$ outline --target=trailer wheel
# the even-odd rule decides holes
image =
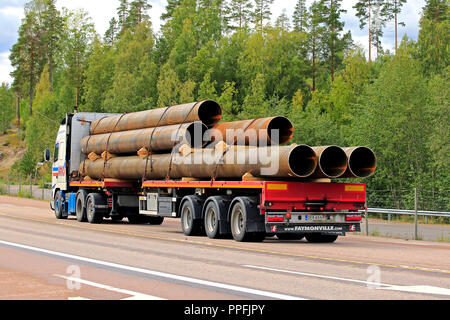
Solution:
[[[305,236],[306,238],[309,243],[332,243],[336,241],[338,237],[337,235],[332,235],[314,234],[306,234]]]
[[[88,195],[87,191],[83,190],[79,190],[77,193],[76,202],[76,213],[77,221],[80,222],[87,222],[86,203],[86,199]]]
[[[188,197],[183,201],[181,208],[181,222],[183,233],[187,236],[200,236],[204,234],[203,223],[202,219],[194,219],[199,213],[199,209],[201,213],[201,206],[197,202],[196,197]]]
[[[54,207],[55,217],[58,219],[67,219],[67,216],[64,215],[63,206],[63,199],[60,191],[57,191],[55,197],[55,203]]]
[[[247,222],[251,209],[248,205],[244,198],[237,198],[232,208],[231,213],[230,220],[232,235],[234,239],[239,242],[263,242],[266,236],[265,232],[250,232],[246,229],[248,228]]]
[[[100,206],[105,206],[106,204],[101,194],[96,193],[92,193],[90,194],[89,194],[86,201],[86,205],[87,219],[89,223],[94,224],[99,224],[103,222],[104,212],[104,210],[101,210]]]
[[[304,234],[288,233],[281,233],[276,235],[279,240],[302,240],[305,236]]]
[[[216,239],[220,237],[219,228],[219,209],[214,201],[209,201],[204,211],[204,223],[205,231],[207,235],[210,239]]]

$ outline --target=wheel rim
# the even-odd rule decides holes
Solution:
[[[244,215],[241,207],[239,206],[241,205],[237,205],[234,210],[233,219],[233,230],[236,235],[240,235],[243,231],[244,227]]]
[[[90,220],[92,220],[92,219],[94,215],[95,208],[93,204],[93,202],[89,197],[87,205],[87,214]]]
[[[189,207],[186,206],[183,210],[183,225],[185,230],[189,230],[191,227],[192,213]]]
[[[206,214],[206,226],[209,233],[213,233],[216,229],[217,223],[217,217],[215,209],[213,207],[209,207]]]
[[[77,200],[76,207],[76,211],[77,217],[81,218],[83,214],[82,202],[80,198]]]

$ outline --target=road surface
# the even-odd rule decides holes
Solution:
[[[359,300],[396,299],[450,299],[450,244],[446,243],[352,236],[342,237],[334,244],[310,244],[305,241],[280,241],[270,237],[263,243],[238,243],[232,240],[212,240],[202,237],[187,237],[182,233],[179,220],[166,220],[161,226],[131,225],[126,222],[114,223],[107,220],[101,225],[78,223],[73,217],[66,220],[56,220],[47,203],[35,200],[0,197],[0,299],[28,299],[75,300],[86,299],[201,300],[252,300],[351,299]]]

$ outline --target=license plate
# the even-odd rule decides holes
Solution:
[[[308,221],[318,221],[325,220],[325,217],[322,215],[309,215],[305,217],[305,220]]]

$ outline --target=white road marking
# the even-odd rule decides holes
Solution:
[[[145,274],[167,279],[175,280],[188,283],[232,291],[254,295],[273,299],[286,300],[305,300],[305,298],[276,293],[267,291],[243,287],[239,286],[204,280],[183,276],[145,269],[136,267],[128,266],[110,262],[63,253],[49,250],[0,240],[0,243],[7,246],[21,248],[26,250],[44,253],[50,255],[76,260],[103,266]]]
[[[57,277],[67,280],[94,287],[106,290],[131,296],[130,298],[122,299],[125,300],[167,300],[162,298],[145,294],[124,289],[116,288],[111,286],[98,283],[94,282],[73,277],[69,277],[62,275],[55,274],[54,276]]]
[[[450,296],[450,289],[443,288],[439,287],[429,286],[424,285],[420,285],[418,286],[392,286],[384,288],[380,288],[380,289],[387,290],[400,291],[416,293],[434,294],[437,295],[445,295]]]
[[[81,297],[69,297],[68,300],[75,300],[73,301],[80,300],[92,300],[87,298]]]
[[[422,285],[414,286],[403,286],[381,283],[344,278],[338,277],[315,274],[295,271],[284,270],[280,269],[257,266],[249,265],[242,265],[242,267],[249,268],[257,269],[276,272],[319,278],[332,280],[336,280],[355,283],[364,284],[369,288],[374,288],[380,290],[388,290],[409,292],[416,293],[428,294],[443,295],[450,295],[450,289],[438,287]]]

